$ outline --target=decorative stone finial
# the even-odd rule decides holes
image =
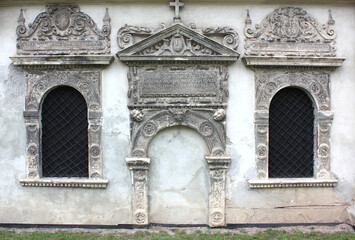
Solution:
[[[245,22],[247,24],[251,24],[252,22],[249,14],[249,10],[247,8],[247,16]]]
[[[329,11],[328,20],[328,25],[334,25],[335,21],[333,20],[331,11],[329,8],[328,13]]]
[[[184,5],[185,4],[178,1],[180,0],[175,0],[174,2],[170,2],[170,7],[174,7],[175,8],[175,12],[174,21],[181,21],[180,13],[179,10],[180,12],[180,7],[183,7]]]
[[[20,15],[18,19],[19,26],[20,25],[24,25],[25,21],[24,14],[23,13],[23,9],[21,9]]]
[[[106,8],[105,15],[103,19],[104,22],[106,23],[110,23],[111,20],[108,12],[108,8]]]

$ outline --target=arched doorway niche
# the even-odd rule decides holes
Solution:
[[[151,160],[149,175],[149,211],[150,221],[154,223],[177,224],[208,224],[208,203],[209,181],[208,165],[203,156],[208,153],[208,148],[204,139],[196,131],[187,127],[177,126],[167,128],[160,131],[151,141],[148,148],[148,154]],[[162,144],[164,144],[164,149],[161,148]]]

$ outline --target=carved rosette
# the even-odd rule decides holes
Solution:
[[[334,57],[336,54],[335,40],[336,35],[333,29],[334,21],[329,9],[329,19],[327,24],[321,24],[304,10],[297,7],[279,7],[262,20],[261,24],[256,24],[254,28],[248,11],[245,23],[246,23],[244,33],[246,37],[245,52],[245,56],[296,56],[319,57]]]
[[[212,121],[214,113],[212,110],[200,109],[176,108],[172,108],[167,110],[154,110],[144,111],[145,120],[140,122],[138,121],[133,121],[131,125],[132,139],[132,146],[131,157],[147,157],[147,149],[152,138],[160,131],[165,128],[175,126],[186,126],[195,130],[204,138],[210,151],[211,156],[224,156],[225,146],[225,134],[224,123],[219,121]]]
[[[324,111],[330,111],[330,105],[329,82],[330,71],[310,70],[305,70],[301,71],[297,70],[271,70],[261,70],[255,71],[256,97],[256,110],[261,111],[268,111],[270,102],[271,102],[272,98],[277,92],[283,88],[291,86],[299,87],[307,91],[311,95],[312,99],[319,110]]]
[[[107,8],[103,21],[103,26],[100,31],[95,22],[86,14],[80,11],[79,7],[75,5],[50,5],[46,7],[46,11],[39,14],[33,22],[26,27],[24,15],[22,9],[18,21],[19,25],[16,31],[18,37],[17,42],[17,46],[18,54],[27,55],[48,55],[69,54],[73,55],[110,54],[110,34],[111,32],[110,19]]]
[[[332,177],[333,177],[331,172],[330,169],[330,131],[333,118],[333,113],[328,111],[320,111],[317,116],[318,120],[318,127],[317,125],[318,131],[317,135],[318,139],[318,149],[317,153],[318,157],[318,161],[316,165],[317,171],[316,177],[319,179],[328,179]]]
[[[27,87],[24,116],[26,125],[27,135],[27,179],[41,178],[41,163],[39,145],[40,147],[40,114],[41,104],[46,94],[54,88],[58,86],[64,85],[72,87],[79,91],[85,99],[88,107],[88,137],[89,147],[88,145],[89,154],[88,158],[89,164],[89,179],[102,179],[101,137],[102,114],[101,111],[101,70],[76,70],[63,68],[61,69],[53,70],[29,68],[25,70],[25,79],[27,83]],[[27,186],[33,186],[31,184]]]

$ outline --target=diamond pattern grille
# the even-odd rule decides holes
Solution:
[[[50,92],[44,100],[42,108],[42,173],[43,177],[88,177],[88,132],[87,109],[86,102],[82,95],[76,89],[69,87],[58,87]]]
[[[312,102],[305,92],[296,88],[285,88],[277,93],[274,97],[270,105],[269,118],[269,178],[292,178],[313,177],[314,147],[314,114]]]

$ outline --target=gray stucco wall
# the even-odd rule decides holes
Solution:
[[[17,19],[22,7],[28,23],[44,10],[44,6],[16,6],[0,8],[0,34],[2,41],[0,52],[0,188],[0,223],[97,224],[128,224],[132,223],[131,202],[131,177],[124,158],[129,154],[129,112],[127,108],[127,77],[128,67],[116,59],[110,66],[103,71],[102,84],[103,127],[102,138],[103,170],[105,178],[109,180],[108,189],[28,188],[20,186],[19,180],[25,176],[26,133],[23,115],[25,95],[25,81],[20,69],[12,65],[9,57],[16,55],[16,35]],[[254,73],[243,65],[240,60],[229,66],[229,99],[227,113],[227,126],[228,148],[233,159],[227,175],[227,223],[271,223],[344,222],[350,219],[348,208],[354,205],[355,189],[355,169],[353,157],[355,153],[355,51],[355,8],[351,6],[300,6],[322,23],[327,22],[328,8],[332,9],[337,36],[337,56],[347,58],[343,65],[331,74],[331,107],[334,113],[334,119],[331,132],[331,170],[339,177],[339,183],[333,188],[262,189],[258,190],[249,189],[247,180],[256,176],[254,136]],[[207,147],[202,137],[192,130],[179,126],[160,132],[150,144],[149,153],[152,162],[149,177],[150,222],[164,223],[207,224],[208,190],[208,177],[207,166],[204,157]],[[250,10],[254,23],[258,23],[278,6],[253,6],[229,4],[208,4],[192,2],[186,5],[181,14],[184,23],[195,23],[198,27],[221,26],[230,26],[237,30],[240,37],[238,52],[243,53],[243,32],[246,9]],[[117,30],[125,24],[157,28],[161,22],[170,23],[174,14],[167,4],[135,4],[126,3],[117,5],[80,5],[82,11],[89,14],[100,26],[105,7],[109,8],[112,29],[111,38],[112,55],[119,50],[116,42]]]

